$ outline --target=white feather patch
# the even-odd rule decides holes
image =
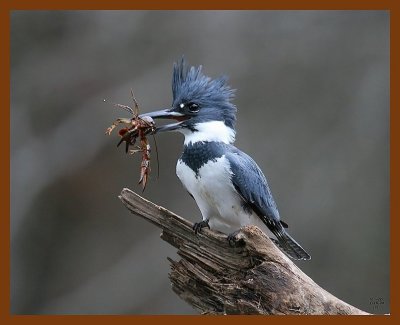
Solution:
[[[235,142],[235,132],[232,128],[228,127],[221,121],[210,121],[196,124],[195,127],[198,130],[194,132],[188,129],[184,129],[178,130],[185,135],[184,145],[187,145],[191,143],[210,141],[222,142],[227,144]]]
[[[176,168],[177,175],[185,187],[193,196],[200,210],[204,220],[209,219],[209,224],[212,229],[221,231],[227,234],[237,230],[242,226],[250,224],[256,225],[265,231],[266,227],[262,223],[260,219],[253,213],[249,214],[243,210],[243,203],[239,195],[236,191],[231,180],[231,171],[229,161],[223,156],[213,161],[209,161],[199,169],[197,177],[194,171],[181,160],[178,161]]]

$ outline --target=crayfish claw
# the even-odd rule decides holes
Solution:
[[[142,191],[144,192],[145,189],[147,184],[147,177],[148,177],[146,173],[142,175],[141,176],[138,184],[141,184],[142,186]]]

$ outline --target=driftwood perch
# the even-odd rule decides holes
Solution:
[[[123,189],[119,197],[126,207],[134,214],[144,218],[162,229],[161,238],[178,249],[178,253],[181,257],[181,261],[174,261],[168,258],[171,263],[171,271],[169,275],[173,290],[181,298],[204,314],[320,314],[350,314],[365,315],[369,314],[342,301],[320,287],[297,267],[289,258],[285,256],[261,230],[254,226],[244,227],[238,235],[239,239],[235,247],[231,247],[228,243],[226,235],[204,228],[200,234],[195,235],[192,229],[192,223],[184,219],[162,207],[156,205],[128,189]]]

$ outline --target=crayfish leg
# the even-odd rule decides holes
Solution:
[[[132,124],[132,120],[127,118],[117,118],[110,127],[108,127],[105,133],[106,135],[110,135],[113,130],[120,124],[127,124],[131,125]]]

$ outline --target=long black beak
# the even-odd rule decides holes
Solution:
[[[178,121],[177,123],[173,123],[165,125],[158,127],[156,127],[155,133],[162,132],[171,131],[179,129],[182,127],[181,122],[187,119],[187,117],[183,114],[174,111],[170,109],[165,109],[161,110],[142,114],[141,113],[140,117],[144,117],[145,116],[150,117],[154,119],[173,119]]]

